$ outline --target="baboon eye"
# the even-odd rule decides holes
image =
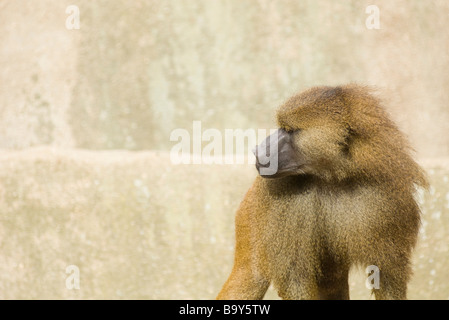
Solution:
[[[286,132],[291,133],[295,132],[296,131],[300,129],[294,129],[288,126],[287,126],[283,128]]]

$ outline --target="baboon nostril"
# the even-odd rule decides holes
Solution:
[[[260,163],[258,159],[256,157],[256,166],[259,167],[265,168],[270,166],[270,162],[266,163]]]

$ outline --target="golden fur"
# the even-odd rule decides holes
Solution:
[[[420,222],[420,210],[413,197],[416,186],[427,187],[426,176],[410,155],[410,148],[405,138],[383,109],[380,102],[367,88],[356,84],[336,87],[315,87],[291,98],[278,109],[277,118],[279,127],[294,133],[294,144],[307,159],[307,163],[298,174],[277,179],[266,179],[259,176],[247,193],[236,214],[236,236],[235,263],[231,274],[217,298],[222,299],[261,299],[271,282],[283,299],[349,299],[348,272],[352,265],[376,265],[380,270],[380,289],[373,289],[376,299],[406,299],[406,287],[412,273],[410,263],[411,253],[416,241]]]

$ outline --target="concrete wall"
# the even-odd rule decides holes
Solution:
[[[357,82],[376,86],[383,97],[388,110],[408,136],[429,172],[433,186],[430,193],[423,195],[423,230],[415,256],[415,276],[410,286],[410,298],[449,299],[448,247],[449,177],[449,73],[449,3],[444,0],[352,1],[338,2],[330,0],[306,1],[220,1],[16,0],[0,0],[0,299],[60,298],[64,299],[95,298],[205,299],[214,297],[229,273],[232,261],[234,212],[256,173],[249,165],[172,165],[168,153],[175,143],[170,141],[170,132],[182,127],[191,132],[194,119],[201,121],[203,129],[253,129],[274,127],[274,110],[289,96],[312,85]],[[376,4],[380,10],[380,30],[366,29],[366,6]],[[66,268],[71,265],[79,267],[81,280],[79,290],[68,290]],[[350,279],[354,298],[370,298],[359,272]],[[80,11],[80,29],[68,30],[66,25],[68,5],[76,5]],[[267,298],[277,297],[271,290]]]
[[[0,7],[0,148],[23,148],[42,144],[60,147],[76,147],[92,149],[169,150],[171,146],[167,137],[174,128],[191,128],[192,120],[201,120],[204,127],[223,128],[262,128],[274,126],[273,110],[293,93],[313,85],[358,82],[377,86],[384,95],[389,109],[409,136],[419,152],[427,156],[449,156],[449,75],[447,68],[449,61],[449,2],[443,0],[355,1],[238,1],[193,1],[43,0],[2,0]],[[66,30],[66,6],[76,4],[80,11],[80,30]],[[380,11],[380,30],[366,29],[366,6],[376,4]]]
[[[84,151],[38,148],[24,151],[3,151],[0,157],[0,299],[62,299],[213,299],[218,292],[232,268],[234,240],[234,213],[256,174],[256,169],[247,165],[172,165],[167,154],[155,152],[97,151]],[[449,299],[449,246],[449,167],[446,161],[433,161],[426,164],[432,184],[432,190],[419,197],[423,210],[423,225],[414,259],[414,277],[410,285],[410,299]],[[352,297],[356,299],[370,299],[370,291],[364,287],[365,277],[359,272],[354,272],[351,278]],[[66,282],[73,272],[66,273],[66,267],[76,265],[80,273],[80,289],[67,289]],[[271,289],[266,298],[277,298],[276,293]]]

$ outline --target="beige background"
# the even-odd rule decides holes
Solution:
[[[249,1],[124,1],[0,0],[0,201],[0,299],[28,298],[96,298],[207,299],[215,296],[231,268],[233,245],[233,214],[255,174],[254,167],[246,165],[172,165],[167,154],[174,145],[168,137],[175,128],[184,128],[191,132],[193,120],[201,120],[203,129],[253,129],[274,127],[274,110],[290,95],[313,85],[359,82],[377,87],[389,111],[415,146],[417,158],[428,170],[432,183],[431,191],[420,196],[423,207],[423,226],[415,257],[415,275],[410,286],[410,299],[449,299],[448,242],[449,180],[449,2],[445,1]],[[380,30],[366,29],[366,6],[376,4],[380,10]],[[80,290],[66,289],[66,268],[71,264],[80,268]],[[74,4],[80,8],[80,30],[68,30],[66,7]],[[370,298],[360,274],[351,279],[354,298]],[[275,298],[272,290],[267,297]]]

